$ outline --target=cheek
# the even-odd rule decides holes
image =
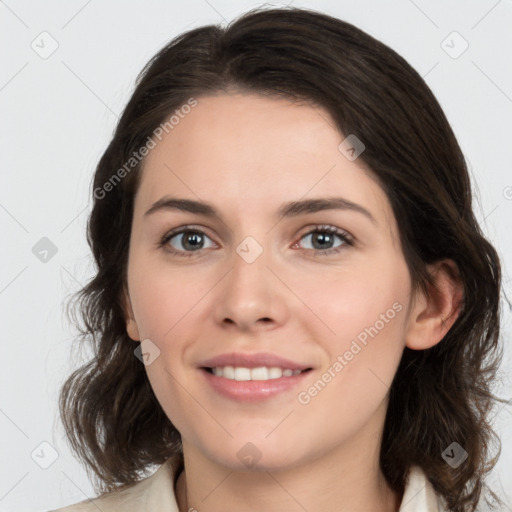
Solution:
[[[405,333],[407,310],[410,294],[409,273],[404,261],[394,260],[394,264],[382,268],[379,272],[367,270],[356,275],[350,273],[334,282],[324,284],[321,292],[309,290],[309,302],[321,321],[318,333],[322,330],[323,336],[317,337],[327,355],[323,371],[328,371],[337,376],[330,379],[330,375],[326,375],[325,379],[333,382],[332,393],[337,388],[341,396],[355,407],[368,396],[390,386],[399,363],[405,344]],[[351,390],[350,397],[343,390]]]
[[[183,437],[197,441],[198,435],[196,422],[201,418],[201,423],[211,428],[216,426],[206,414],[201,402],[193,399],[189,390],[190,384],[176,365],[171,365],[170,360],[180,356],[167,350],[151,365],[146,367],[146,372],[152,389],[165,414]]]
[[[382,405],[388,393],[402,355],[404,345],[407,287],[391,285],[384,287],[373,278],[351,283],[345,282],[342,291],[340,285],[329,287],[315,299],[321,303],[322,319],[335,333],[322,336],[321,342],[327,355],[324,365],[302,388],[297,400],[299,411],[296,427],[301,428],[301,422],[307,422],[312,430],[318,424],[322,424],[324,440],[334,442],[341,435],[349,437],[358,433]]]
[[[148,338],[159,344],[171,337],[188,321],[187,316],[194,316],[193,308],[208,292],[212,287],[206,275],[202,276],[197,273],[193,278],[187,275],[189,271],[179,269],[171,271],[156,264],[137,267],[129,274],[130,293],[135,316],[141,337]]]
[[[159,402],[178,429],[186,429],[187,424],[185,411],[189,411],[192,405],[183,385],[189,377],[185,369],[190,341],[199,336],[198,330],[204,323],[197,315],[202,311],[201,302],[211,289],[213,285],[206,275],[202,276],[197,273],[193,279],[183,271],[171,271],[156,264],[129,268],[129,283],[135,317],[139,328],[141,339],[148,339],[156,345],[158,355],[150,365],[146,366],[148,378]]]
[[[358,339],[364,344],[365,340],[380,338],[382,344],[389,338],[395,338],[397,334],[403,330],[405,313],[405,304],[409,301],[410,285],[406,265],[398,261],[394,269],[383,268],[379,271],[373,271],[369,268],[352,269],[340,275],[334,280],[324,280],[319,287],[306,280],[302,283],[302,295],[308,298],[307,303],[323,325],[324,338],[332,340],[328,343],[338,350],[344,349],[351,340]]]

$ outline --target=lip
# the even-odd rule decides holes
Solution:
[[[201,368],[210,368],[228,366],[254,368],[265,366],[268,367],[279,367],[284,369],[299,370],[305,370],[311,368],[311,366],[292,361],[268,352],[254,353],[255,354],[231,352],[219,355],[203,362],[198,366]]]
[[[250,353],[231,352],[219,355],[204,361],[199,366],[199,370],[210,387],[215,391],[223,396],[237,401],[248,402],[259,402],[273,397],[284,392],[289,391],[299,385],[310,371],[305,372],[302,370],[313,370],[310,365],[300,363],[268,352]],[[271,379],[264,381],[238,381],[216,376],[206,370],[225,366],[252,368],[263,367],[276,367],[293,370],[301,370],[301,373],[287,377],[281,377],[277,379]]]
[[[238,381],[217,376],[209,372],[203,367],[198,369],[209,386],[215,391],[225,397],[233,400],[250,403],[259,402],[269,399],[296,387],[310,374],[312,370],[304,372],[288,377],[284,377],[262,381]],[[220,367],[226,365],[216,365]]]

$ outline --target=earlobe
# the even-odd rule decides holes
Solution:
[[[138,327],[136,322],[134,318],[134,315],[129,295],[125,288],[123,291],[123,310],[125,314],[126,326],[126,330],[128,335],[132,340],[136,341],[140,341],[140,337]]]
[[[428,266],[428,270],[432,277],[432,284],[427,285],[427,295],[420,288],[417,292],[411,312],[409,324],[406,335],[406,346],[414,350],[422,350],[430,348],[441,341],[455,322],[461,312],[463,300],[463,285],[457,265],[451,260],[444,260]]]
[[[140,337],[137,325],[134,319],[133,318],[129,318],[128,320],[127,318],[127,331],[128,335],[132,340],[136,341],[140,341]]]

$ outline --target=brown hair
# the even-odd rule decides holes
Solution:
[[[500,311],[500,263],[495,250],[484,237],[473,214],[471,188],[464,156],[438,102],[420,75],[392,49],[347,22],[304,8],[253,9],[224,28],[212,25],[194,29],[174,39],[150,60],[139,76],[131,98],[96,169],[93,186],[93,207],[88,224],[88,239],[97,267],[97,275],[75,296],[80,320],[73,315],[83,342],[92,344],[95,357],[67,378],[60,395],[60,411],[72,448],[97,480],[96,488],[107,491],[135,484],[151,464],[161,464],[173,455],[181,454],[181,438],[155,398],[142,363],[134,356],[134,344],[127,334],[123,303],[134,198],[144,159],[127,168],[126,164],[154,134],[154,130],[192,97],[236,90],[306,101],[327,109],[342,134],[355,134],[367,147],[359,158],[368,165],[388,196],[398,223],[402,245],[414,285],[428,289],[426,265],[448,257],[457,263],[465,291],[462,312],[442,341],[428,350],[405,349],[391,388],[380,456],[380,466],[391,488],[402,493],[409,466],[420,465],[451,511],[473,511],[482,492],[484,477],[496,463],[501,444],[490,425],[489,414],[497,398],[489,391],[503,354],[499,341]],[[440,455],[453,442],[458,442],[468,454],[466,461],[455,470]],[[493,440],[498,443],[498,455],[489,455]]]

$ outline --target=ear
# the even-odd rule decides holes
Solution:
[[[140,341],[139,329],[135,320],[132,306],[128,291],[126,287],[123,287],[122,304],[123,309],[125,316],[127,333],[130,338],[135,341]]]
[[[414,350],[421,350],[430,348],[441,341],[457,319],[461,311],[463,300],[463,286],[458,268],[454,261],[446,259],[427,266],[427,270],[432,277],[432,284],[427,284],[427,296],[420,288],[416,292],[409,319],[409,323],[406,335],[406,346]]]

